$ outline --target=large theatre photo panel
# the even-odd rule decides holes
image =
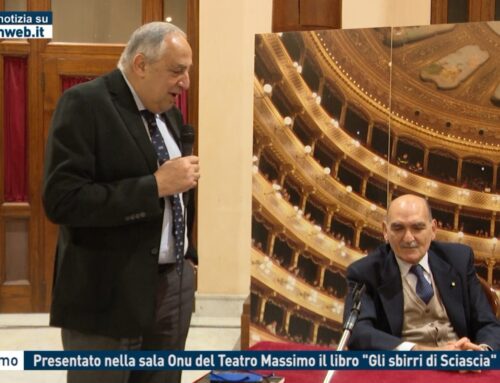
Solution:
[[[500,230],[500,179],[500,21],[414,27],[308,31],[256,35],[255,45],[252,244],[250,345],[263,341],[293,342],[335,347],[341,335],[344,298],[347,292],[345,273],[347,266],[383,243],[382,225],[388,202],[399,195],[413,193],[424,196],[429,202],[438,225],[437,240],[459,242],[472,246],[475,253],[477,274],[496,291],[500,291],[500,246],[497,242]]]

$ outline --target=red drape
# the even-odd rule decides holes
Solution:
[[[27,59],[23,57],[11,57],[5,56],[4,61],[4,114],[3,118],[4,128],[4,200],[8,202],[28,202],[28,171],[27,146]],[[63,91],[77,84],[91,80],[94,77],[86,76],[62,76],[62,87]],[[187,94],[185,90],[176,101],[186,121],[187,115]]]
[[[75,85],[92,80],[92,79],[96,77],[86,76],[61,76],[62,84],[62,91],[63,91]]]
[[[180,110],[184,118],[184,122],[186,122],[188,117],[188,114],[187,91],[184,90],[178,97],[176,102],[177,106]]]
[[[62,76],[62,89],[63,91],[77,84],[91,80],[94,77],[82,76]],[[176,101],[176,105],[180,110],[184,118],[184,121],[187,121],[188,113],[187,95],[187,91],[183,91],[178,97]]]
[[[4,114],[3,118],[4,136],[4,200],[7,202],[28,202],[27,130],[27,59],[24,57],[4,57]]]

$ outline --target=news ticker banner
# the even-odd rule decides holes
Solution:
[[[13,11],[11,12],[0,12],[0,39],[52,39],[52,12],[31,12]]]
[[[497,352],[457,351],[459,352],[443,351],[432,352],[402,351],[329,351],[323,351],[0,351],[0,370],[119,370],[123,369],[144,370],[313,370],[340,370],[373,369],[400,370],[477,370],[500,369],[500,363]]]

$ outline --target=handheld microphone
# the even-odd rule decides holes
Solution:
[[[182,156],[188,156],[192,155],[195,138],[195,134],[194,129],[191,125],[187,124],[181,128],[180,136],[180,140],[182,145]]]

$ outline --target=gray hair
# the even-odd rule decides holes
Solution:
[[[151,22],[140,27],[133,32],[118,62],[117,66],[120,70],[124,71],[129,68],[135,55],[139,53],[143,54],[148,62],[154,62],[164,53],[165,47],[165,38],[168,34],[177,33],[185,37],[187,36],[181,29],[173,24],[165,22]]]

